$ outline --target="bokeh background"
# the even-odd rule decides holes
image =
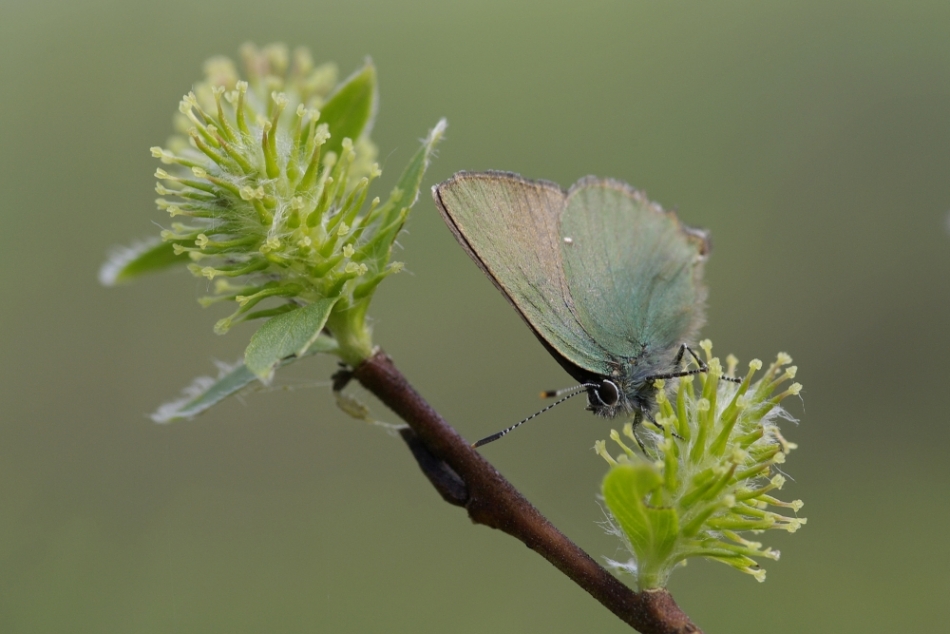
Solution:
[[[216,337],[210,328],[227,308],[199,309],[202,283],[183,272],[156,276],[124,289],[101,289],[95,275],[108,247],[154,233],[166,218],[154,208],[152,145],[165,143],[178,102],[212,54],[235,54],[243,41],[309,46],[317,61],[336,60],[344,77],[370,55],[379,67],[381,98],[375,132],[387,190],[428,129],[443,115],[451,126],[425,187],[461,170],[504,169],[568,184],[588,173],[625,179],[714,236],[708,326],[718,352],[765,359],[787,350],[799,365],[804,399],[789,406],[802,423],[785,431],[801,448],[790,456],[784,498],[803,498],[809,523],[799,534],[762,536],[784,553],[762,584],[719,564],[697,561],[674,574],[671,588],[680,605],[708,632],[845,632],[942,631],[950,614],[948,351],[950,344],[950,8],[948,2],[713,2],[501,1],[194,2],[132,3],[104,0],[32,3],[4,0],[0,9],[0,632],[623,632],[624,625],[518,541],[480,526],[437,498],[398,439],[336,410],[327,383],[333,360],[307,359],[278,378],[279,387],[235,398],[194,421],[159,427],[145,416],[199,374],[213,373],[213,359],[238,359],[253,327]],[[469,439],[483,436],[536,410],[538,390],[568,386],[568,378],[451,238],[427,195],[422,197],[400,242],[409,271],[386,282],[373,304],[377,339],[431,403]],[[574,400],[485,450],[485,455],[564,531],[598,558],[623,554],[597,523],[603,514],[595,498],[606,464],[589,449],[610,430]],[[379,421],[397,422],[393,415],[362,392]]]

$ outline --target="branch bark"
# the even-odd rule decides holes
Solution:
[[[516,538],[550,562],[622,620],[644,634],[681,634],[701,632],[680,609],[667,591],[634,592],[614,577],[557,529],[417,393],[384,352],[378,352],[351,372],[346,371],[336,379],[334,387],[340,389],[351,375],[406,422],[410,427],[402,435],[427,478],[447,502],[467,509],[471,521],[500,530]]]

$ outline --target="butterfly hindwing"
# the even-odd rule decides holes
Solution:
[[[666,212],[640,192],[619,182],[588,177],[571,187],[560,223],[561,243],[564,271],[577,318],[587,334],[616,360],[661,356],[668,364],[672,358],[670,351],[692,338],[702,324],[706,291],[701,282],[702,266],[709,249],[706,233],[685,227],[672,212]]]

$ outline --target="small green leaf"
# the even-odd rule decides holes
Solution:
[[[333,151],[339,156],[344,138],[349,138],[354,141],[370,129],[375,115],[377,96],[377,86],[376,69],[370,61],[363,68],[352,75],[330,96],[320,111],[320,121],[327,123],[331,136],[324,147],[324,152]]]
[[[675,509],[649,506],[645,500],[648,495],[662,485],[662,475],[649,464],[620,464],[612,467],[603,481],[602,490],[605,502],[634,549],[640,570],[641,589],[657,587],[650,583],[653,579],[653,567],[664,562],[669,558],[676,543],[679,529],[678,517]],[[659,582],[666,582],[664,577]]]
[[[443,118],[432,129],[404,170],[396,186],[400,194],[397,202],[391,198],[386,204],[387,208],[385,217],[382,221],[384,227],[388,226],[384,233],[373,243],[374,253],[381,262],[388,260],[389,249],[402,227],[403,222],[396,222],[402,209],[409,209],[417,201],[421,184],[435,148],[444,135],[448,122]]]
[[[156,236],[127,247],[120,247],[113,251],[105,263],[101,266],[99,274],[99,282],[105,286],[114,286],[131,280],[145,274],[158,271],[176,265],[185,265],[190,261],[188,257],[174,254],[172,243],[165,242]]]
[[[291,355],[302,356],[317,341],[333,307],[339,298],[335,297],[316,301],[309,305],[275,317],[267,321],[254,333],[245,352],[245,363],[248,369],[266,384],[272,379],[274,371],[283,359]]]
[[[218,378],[199,377],[185,390],[182,398],[163,405],[150,416],[154,421],[160,423],[191,419],[256,381],[257,378],[242,361],[233,366],[222,366]],[[338,347],[337,342],[331,337],[321,333],[303,356],[335,351]],[[290,356],[281,360],[278,367],[284,367],[303,357]]]
[[[401,175],[397,187],[404,193],[399,203],[403,207],[411,207],[416,202],[423,177],[428,166],[432,154],[436,145],[443,138],[448,122],[443,118],[434,126]]]

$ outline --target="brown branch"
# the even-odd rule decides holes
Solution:
[[[558,530],[535,508],[488,462],[461,437],[412,387],[386,354],[380,351],[353,371],[339,374],[334,386],[341,388],[351,375],[409,424],[411,431],[405,430],[403,436],[424,473],[446,501],[466,508],[472,521],[500,530],[516,538],[541,555],[625,622],[644,634],[702,633],[679,608],[667,591],[634,592],[615,578]]]

